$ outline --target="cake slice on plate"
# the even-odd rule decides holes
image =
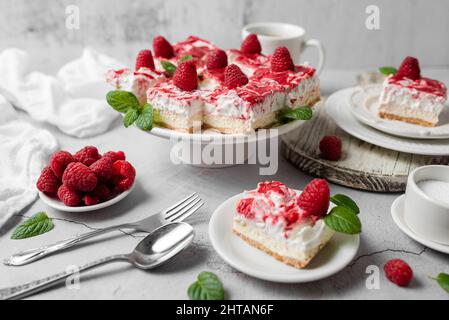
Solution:
[[[240,50],[236,49],[229,49],[227,52],[228,56],[229,64],[235,64],[250,78],[256,70],[261,67],[268,65],[269,61],[267,57],[261,53],[261,45],[256,34],[249,34],[244,40],[241,45]]]
[[[422,77],[421,74],[418,59],[411,57],[406,57],[395,75],[391,75],[384,81],[379,103],[379,116],[386,119],[397,120],[427,127],[434,127],[438,122],[440,113],[445,107],[445,103],[447,99],[447,89],[444,83],[437,80]]]
[[[278,181],[259,183],[255,190],[245,192],[245,196],[238,202],[233,223],[233,232],[249,244],[267,253],[276,259],[282,262],[297,268],[304,268],[332,238],[334,232],[325,225],[323,218],[327,213],[329,206],[329,189],[325,180],[315,179],[303,190],[303,196],[297,194],[295,190],[289,188],[282,183]],[[311,206],[301,204],[311,200],[311,196],[315,202]]]

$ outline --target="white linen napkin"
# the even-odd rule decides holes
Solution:
[[[40,174],[42,169],[48,161],[50,155],[57,149],[58,145],[54,136],[46,130],[40,129],[25,121],[18,118],[16,110],[0,94],[0,203],[0,228],[14,214],[20,211],[35,200],[37,195],[36,182]]]
[[[58,71],[56,76],[49,75],[39,72],[30,72],[29,57],[27,53],[19,49],[7,49],[0,53],[0,92],[17,107],[29,113],[31,117],[39,121],[46,121],[56,126],[66,134],[81,138],[95,135],[105,132],[117,115],[106,103],[105,96],[110,89],[105,80],[106,71],[113,68],[120,68],[124,66],[114,59],[86,47],[83,52],[81,57],[65,65]]]

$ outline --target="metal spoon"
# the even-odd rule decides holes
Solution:
[[[137,268],[146,270],[154,268],[164,263],[187,247],[192,241],[194,237],[194,229],[188,224],[180,222],[175,222],[167,224],[156,229],[144,238],[131,253],[127,254],[114,255],[80,266],[77,270],[59,273],[49,277],[17,286],[8,288],[0,289],[0,300],[13,299],[19,299],[49,288],[61,282],[76,273],[92,269],[112,262],[123,261],[129,262]]]

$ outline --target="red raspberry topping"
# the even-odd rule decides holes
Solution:
[[[48,166],[42,170],[42,171],[40,176],[37,181],[36,185],[38,190],[45,193],[52,194],[52,195],[56,194],[61,183],[59,178],[55,175],[52,169]]]
[[[156,57],[159,57],[167,59],[174,57],[174,51],[172,45],[162,36],[156,36],[153,41],[153,49]]]
[[[69,164],[64,172],[62,179],[63,183],[69,188],[75,191],[88,192],[92,191],[96,187],[97,183],[97,178],[93,171],[89,168],[83,164],[79,162],[73,162]]]
[[[75,161],[74,157],[68,152],[66,151],[58,151],[53,154],[50,159],[50,166],[54,173],[58,178],[62,177],[63,173],[66,168],[68,164]]]
[[[101,158],[97,148],[93,146],[86,146],[80,150],[75,153],[74,158],[75,160],[84,164],[84,165],[89,166],[96,161]]]
[[[178,66],[174,74],[173,78],[173,82],[176,86],[182,90],[187,91],[191,91],[197,89],[198,85],[198,80],[196,68],[195,63],[191,60],[186,60],[188,61],[181,62]]]
[[[126,160],[126,156],[124,152],[122,151],[113,152],[115,151],[110,151],[103,154],[103,157],[110,157],[113,161],[114,162],[118,160]]]
[[[295,67],[292,59],[290,53],[286,47],[278,47],[271,58],[271,70],[275,72],[281,72],[291,70],[293,71]]]
[[[395,78],[400,79],[407,78],[412,80],[416,80],[421,78],[421,73],[418,59],[417,58],[408,56],[404,59],[399,68],[395,76],[394,75]]]
[[[340,138],[336,136],[326,136],[321,139],[321,140],[319,144],[319,148],[321,152],[321,157],[325,159],[333,161],[337,161],[341,158],[342,152],[342,142]]]
[[[263,182],[259,183],[256,191],[260,193],[265,193],[269,191],[273,191],[282,195],[285,195],[285,184],[282,183],[278,181],[273,181],[271,182]]]
[[[72,190],[65,185],[64,184],[59,187],[59,188],[57,192],[58,197],[65,205],[70,206],[77,206],[81,204],[81,195],[77,192],[73,190]]]
[[[256,34],[249,34],[244,40],[241,45],[241,47],[240,51],[247,54],[260,54],[262,50],[261,45]]]
[[[100,183],[98,183],[94,190],[91,191],[91,195],[100,199],[100,201],[104,201],[109,200],[110,196],[111,196],[111,192],[108,187],[104,184]]]
[[[329,207],[330,197],[330,192],[328,183],[323,179],[314,179],[305,187],[303,191],[298,198],[297,202],[299,207],[304,210],[305,210],[304,215],[307,214],[315,217],[316,218],[320,218],[326,215]]]
[[[300,216],[296,208],[293,208],[289,210],[284,214],[284,217],[288,226],[289,225],[296,223]]]
[[[254,201],[254,198],[249,198],[245,199],[242,199],[238,202],[236,210],[237,210],[237,212],[249,218],[253,217],[252,209],[252,205]]]
[[[120,191],[124,191],[129,189],[133,185],[135,178],[136,172],[133,166],[128,162],[123,160],[119,160],[113,163],[112,170],[112,180],[114,184]]]
[[[138,54],[136,58],[135,69],[136,71],[140,71],[138,70],[143,67],[155,70],[154,60],[153,59],[152,52],[149,50],[141,50]]]
[[[109,181],[112,175],[112,165],[114,161],[113,157],[104,156],[92,164],[89,168],[94,172],[96,176],[100,181],[105,182]]]
[[[206,60],[206,65],[208,70],[220,69],[225,68],[228,64],[228,58],[226,52],[220,49],[217,49],[212,51],[207,55]]]
[[[392,282],[400,286],[408,286],[413,276],[413,272],[410,266],[404,261],[400,259],[392,259],[387,262],[384,266],[384,271],[387,278]]]
[[[237,65],[233,64],[230,65],[225,68],[224,78],[224,82],[225,86],[231,89],[245,85],[249,82],[248,78],[241,70]]]
[[[83,196],[83,201],[86,206],[90,206],[98,204],[100,201],[100,199],[98,197],[92,196],[88,194],[87,194]]]

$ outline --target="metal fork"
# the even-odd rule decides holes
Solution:
[[[160,212],[151,216],[136,222],[117,225],[104,228],[85,233],[81,235],[38,248],[31,249],[17,253],[4,260],[4,264],[10,266],[17,266],[24,265],[43,258],[53,253],[58,252],[76,245],[83,241],[115,230],[124,229],[134,229],[139,231],[150,232],[166,223],[173,222],[180,222],[189,217],[199,209],[204,203],[197,193],[194,193],[189,196]]]

